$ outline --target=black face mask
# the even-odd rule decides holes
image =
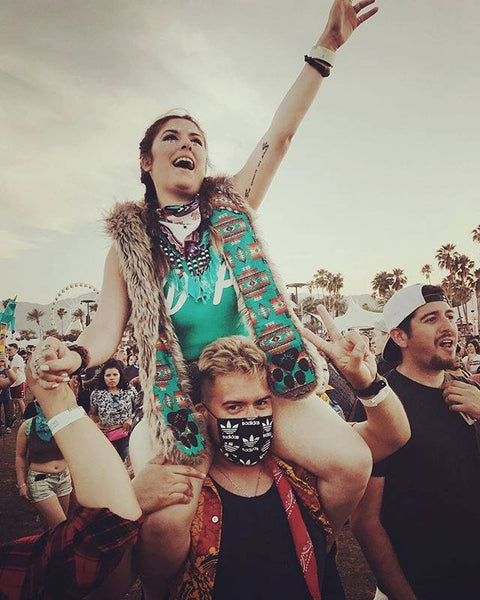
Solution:
[[[223,456],[234,464],[246,466],[253,466],[263,459],[270,449],[273,439],[273,415],[250,418],[241,417],[239,418],[218,418],[207,408],[208,412],[216,419],[217,423],[219,438],[219,442],[218,447]]]

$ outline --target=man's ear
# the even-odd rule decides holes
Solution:
[[[396,328],[392,330],[391,329],[390,336],[395,343],[401,348],[406,348],[408,345],[408,334],[403,330],[399,328]]]
[[[207,418],[208,414],[208,412],[204,404],[200,402],[201,403],[197,403],[194,408],[195,408],[196,412],[200,413],[205,419]]]

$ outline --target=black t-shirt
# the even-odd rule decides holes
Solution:
[[[222,534],[213,595],[214,600],[312,600],[298,561],[293,540],[286,515],[275,484],[266,493],[254,498],[245,498],[231,493],[215,483],[222,502]],[[320,588],[325,566],[326,539],[322,527],[314,521],[308,511],[298,502],[301,512],[314,546]]]
[[[381,520],[391,540],[402,569],[420,600],[471,600],[480,598],[480,460],[474,427],[467,425],[461,415],[450,411],[444,401],[441,389],[424,386],[409,379],[396,371],[387,374],[388,381],[403,403],[411,426],[412,436],[406,445],[389,457],[374,466],[373,476],[386,477],[381,512]]]

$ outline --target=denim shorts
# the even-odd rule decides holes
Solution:
[[[34,503],[42,501],[52,496],[62,497],[72,493],[72,488],[71,477],[68,469],[61,472],[52,474],[35,471],[30,469],[28,473],[26,481],[31,499]]]

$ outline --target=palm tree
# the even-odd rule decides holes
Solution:
[[[334,274],[330,272],[326,271],[325,275],[326,283],[325,289],[327,293],[325,300],[325,304],[327,309],[330,313],[333,312],[334,302],[334,295],[335,287]]]
[[[429,284],[431,284],[431,280],[432,266],[428,264],[426,264],[422,267],[421,272],[425,277],[427,280]]]
[[[64,337],[65,341],[74,342],[75,342],[81,333],[81,330],[77,329],[71,329]]]
[[[480,225],[479,225],[473,230],[472,231],[472,238],[474,242],[480,243]]]
[[[450,273],[449,275],[444,278],[441,282],[441,286],[448,298],[453,307],[456,307],[458,312],[458,317],[461,321],[461,315],[460,310],[459,303],[455,301],[456,287],[456,283],[455,279],[454,274]]]
[[[35,332],[31,329],[24,329],[19,331],[20,339],[23,340],[27,340],[27,341],[32,339],[35,338]]]
[[[44,312],[37,309],[32,309],[31,311],[27,313],[27,321],[33,321],[37,324],[39,331],[39,337],[41,337],[41,330],[40,321],[41,317],[43,317],[45,313]]]
[[[453,258],[456,253],[455,252],[456,244],[445,244],[438,249],[435,256],[437,260],[438,264],[441,269],[451,270],[452,262]]]
[[[63,338],[64,332],[64,325],[63,320],[65,316],[66,316],[68,312],[67,310],[63,308],[59,308],[57,311],[57,315],[59,318],[61,322],[61,334]]]
[[[463,310],[466,324],[469,322],[467,304],[471,297],[475,286],[474,268],[475,266],[474,261],[464,254],[461,255],[457,253],[453,258],[451,267],[451,271],[455,279],[456,287],[456,299],[461,303]]]
[[[313,280],[315,284],[315,287],[319,288],[322,292],[322,297],[325,298],[325,291],[328,285],[329,276],[330,274],[326,269],[320,269],[315,272],[313,276]]]
[[[81,308],[77,308],[72,314],[72,318],[73,317],[79,321],[82,329],[83,330],[85,326],[85,313]]]
[[[392,294],[393,276],[390,272],[382,271],[375,275],[371,283],[373,292],[373,297],[378,297],[384,301],[389,298]]]
[[[311,296],[307,296],[302,302],[302,310],[303,314],[308,313],[311,315],[316,313],[316,309],[321,300],[316,299]],[[312,316],[310,316],[310,319],[307,325],[314,333],[318,333],[321,327],[319,320]]]
[[[60,335],[57,329],[53,328],[45,331],[45,336],[48,337],[52,337],[59,338],[60,336]]]
[[[474,284],[474,288],[476,296],[477,302],[477,328],[480,321],[480,269],[476,269],[473,274]],[[480,224],[472,231],[472,238],[475,243],[480,243]]]
[[[344,301],[342,305],[343,297],[340,292],[344,285],[344,279],[342,273],[335,273],[331,278],[330,289],[333,297],[332,300],[332,308],[336,317],[344,304]]]
[[[392,284],[392,288],[395,292],[403,288],[407,282],[407,278],[405,275],[403,270],[399,268],[396,268],[392,270],[392,277],[393,279]]]

